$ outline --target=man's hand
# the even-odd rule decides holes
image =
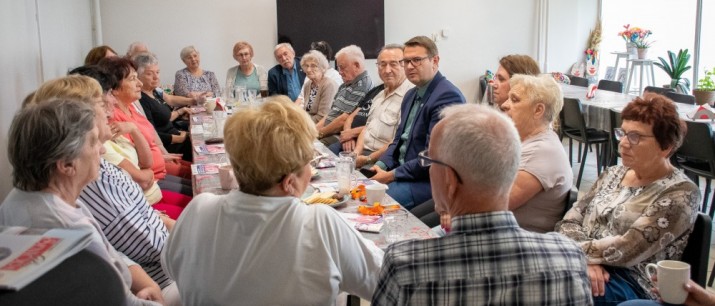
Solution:
[[[377,172],[376,173],[376,174],[369,179],[371,179],[383,184],[388,184],[394,181],[395,180],[394,171],[385,171],[381,169],[381,168],[377,166],[373,166],[371,169]]]
[[[367,156],[359,155],[356,158],[355,162],[356,164],[356,168],[359,169],[363,167],[363,166],[367,164]]]
[[[353,152],[356,144],[356,141],[354,140],[347,140],[349,141],[342,142],[342,145],[343,151],[349,152]]]
[[[715,294],[710,293],[693,281],[689,279],[689,282],[685,286],[685,290],[689,293],[684,305],[692,306],[696,306],[715,305]]]
[[[592,295],[597,297],[605,295],[605,284],[609,281],[610,277],[609,273],[600,265],[594,264],[588,264],[588,275],[591,281],[592,291]]]

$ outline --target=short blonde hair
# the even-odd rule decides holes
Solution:
[[[44,83],[37,89],[32,100],[27,104],[33,104],[42,101],[58,98],[64,99],[77,100],[93,105],[96,103],[94,99],[102,96],[103,91],[98,81],[90,77],[81,75],[71,75],[51,80]],[[27,105],[23,105],[25,108]]]
[[[247,48],[249,49],[249,53],[252,58],[254,55],[254,53],[253,48],[251,44],[245,41],[240,41],[236,43],[233,48],[233,55],[242,49]]]
[[[533,103],[544,103],[545,109],[544,118],[548,124],[554,123],[563,106],[563,96],[561,88],[551,75],[543,75],[535,76],[524,74],[514,74],[509,81],[512,89],[518,86],[522,86],[527,98]]]
[[[275,186],[287,175],[293,173],[301,173],[302,168],[313,158],[314,152],[313,142],[318,134],[314,124],[306,112],[296,106],[287,96],[271,96],[261,107],[244,109],[236,113],[227,120],[224,134],[226,151],[228,155],[238,182],[243,192],[256,195]]]

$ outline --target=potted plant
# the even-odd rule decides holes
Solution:
[[[692,67],[688,65],[690,54],[688,53],[688,49],[680,49],[677,55],[672,51],[668,51],[668,55],[669,61],[666,61],[663,57],[658,57],[660,62],[655,62],[654,64],[664,70],[671,79],[670,88],[676,89],[680,93],[686,94],[690,92],[690,80],[686,78],[682,78],[682,75]]]
[[[693,94],[696,98],[696,103],[702,105],[707,103],[712,105],[715,101],[715,81],[713,81],[713,77],[715,74],[715,67],[710,71],[705,70],[705,75],[701,78],[698,81],[697,87],[693,90]]]
[[[638,40],[634,43],[637,49],[637,58],[640,59],[644,59],[647,57],[647,53],[648,49],[652,44],[652,42],[650,42],[643,40]]]

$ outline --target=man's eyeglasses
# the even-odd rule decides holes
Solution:
[[[428,56],[426,57],[419,57],[409,58],[405,58],[399,61],[402,66],[407,66],[408,63],[411,63],[413,67],[417,67],[421,65],[423,60],[432,58]]]
[[[396,69],[403,64],[402,63],[401,61],[396,61],[384,62],[385,61],[376,63],[379,69],[384,69],[389,65],[391,69]]]
[[[640,141],[641,137],[656,137],[653,135],[642,135],[634,131],[629,132],[625,132],[622,128],[615,128],[614,131],[615,136],[618,141],[622,141],[620,140],[624,137],[626,137],[630,145],[638,145]]]
[[[428,150],[425,150],[419,153],[418,154],[418,160],[419,164],[423,167],[428,167],[432,165],[433,164],[438,164],[449,168],[454,172],[457,177],[459,183],[461,184],[462,182],[461,178],[459,174],[454,168],[447,164],[443,162],[438,160],[432,159],[428,156]]]

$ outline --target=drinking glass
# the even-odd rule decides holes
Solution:
[[[353,152],[343,151],[339,153],[339,158],[347,158],[351,160],[353,169],[357,168],[356,167],[356,154]]]
[[[397,209],[387,209],[383,211],[383,226],[382,228],[383,234],[387,243],[390,244],[400,241],[402,237],[406,230],[407,220],[408,216],[408,212],[402,208]]]
[[[354,161],[348,158],[341,158],[339,157],[336,161],[336,174],[338,186],[338,194],[343,195],[348,194],[352,188],[357,182],[357,178],[354,172]]]

